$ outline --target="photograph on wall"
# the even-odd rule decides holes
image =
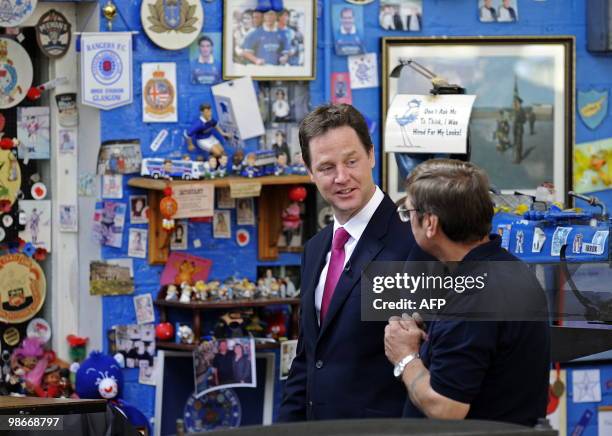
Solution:
[[[383,54],[386,58],[383,80],[383,120],[392,101],[397,94],[428,95],[432,82],[408,68],[402,68],[399,79],[389,78],[389,74],[399,63],[400,58],[413,60],[449,82],[466,88],[466,95],[476,95],[469,127],[469,143],[471,150],[471,161],[486,170],[492,184],[503,192],[511,193],[517,190],[528,193],[543,183],[554,183],[556,192],[555,199],[562,202],[573,181],[566,179],[565,170],[570,154],[574,121],[573,40],[568,37],[543,38],[537,37],[509,38],[505,37],[451,37],[426,40],[406,38],[386,38],[383,42]],[[402,153],[387,153],[383,168],[383,178],[386,190],[395,201],[404,195],[404,180],[413,167],[426,157]],[[407,107],[405,116],[398,118],[398,122],[409,121],[413,111],[419,108]]]
[[[332,5],[332,23],[335,47],[335,54],[339,56],[346,56],[364,53],[366,52],[364,34],[363,8],[345,3]]]
[[[118,353],[122,354],[125,360],[125,368],[139,368],[139,361],[147,361],[152,368],[153,364],[153,359],[155,355],[155,326],[152,324],[130,324],[128,325],[118,325],[115,329],[115,333],[116,349]]]
[[[147,293],[139,295],[133,297],[135,311],[137,322],[137,324],[142,324],[153,323],[155,319],[152,297],[151,293]]]
[[[124,203],[109,201],[105,201],[96,203],[96,208],[94,214],[92,230],[92,236],[94,241],[104,245],[121,248],[122,244],[124,226],[125,222],[126,206]]]
[[[271,110],[271,122],[285,122],[292,121],[291,110],[288,99],[289,95],[289,88],[281,85],[282,86],[272,86],[270,90]]]
[[[227,239],[231,238],[231,215],[229,210],[217,210],[214,212],[213,231],[213,237],[216,238]]]
[[[58,141],[60,153],[74,153],[76,149],[77,141],[77,133],[76,129],[59,129],[58,132],[59,141]]]
[[[612,138],[608,138],[591,142],[575,144],[574,148],[573,167],[573,172],[574,190],[578,193],[590,193],[610,189],[612,186]]]
[[[138,362],[139,370],[138,383],[143,384],[154,386],[156,385],[156,376],[155,372],[157,360],[157,357],[154,357],[153,362],[151,366],[147,360],[141,360]]]
[[[201,34],[189,48],[190,71],[191,83],[198,85],[212,85],[222,81],[221,54],[221,33],[217,32],[207,32]]]
[[[148,230],[143,228],[129,228],[128,252],[128,256],[133,257],[146,259],[147,244]]]
[[[301,161],[301,153],[299,145],[299,128],[297,123],[272,123],[266,130],[265,141],[261,146],[262,149],[274,151],[277,158],[282,154],[286,155],[286,165],[294,165]]]
[[[36,249],[40,248],[44,249],[48,252],[51,252],[51,225],[52,221],[51,217],[52,209],[50,200],[19,200],[18,204],[20,210],[23,214],[24,226],[23,230],[19,231],[19,237],[26,242],[30,242]]]
[[[518,9],[517,0],[478,0],[478,15],[480,22],[486,23],[495,22],[517,22],[519,18],[518,15]]]
[[[261,80],[286,79],[314,79],[315,33],[315,24],[316,16],[314,0],[287,0],[283,2],[284,10],[277,12],[271,9],[265,12],[257,11],[258,0],[228,0],[223,2],[224,6],[223,57],[223,75],[225,79],[246,76]]]
[[[255,343],[253,337],[239,337],[228,339],[206,340],[201,342],[193,352],[194,360],[195,395],[199,397],[207,393],[221,389],[235,387],[257,387],[255,364]]]
[[[143,122],[177,122],[178,116],[176,68],[176,63],[170,62],[160,62],[156,63],[142,63],[142,108]]]
[[[146,224],[148,221],[148,200],[146,195],[129,195],[130,215],[130,222],[133,224]]]
[[[297,346],[297,340],[289,340],[281,342],[280,347],[280,380],[284,380],[288,378],[289,372],[291,368],[291,365],[296,354]]]
[[[161,285],[173,284],[178,285],[185,281],[194,282],[201,280],[205,282],[207,281],[212,262],[211,260],[186,253],[175,252],[171,252],[162,272],[160,280]]]
[[[102,175],[102,198],[119,199],[123,198],[123,174],[111,174],[107,175]]]
[[[348,64],[350,75],[350,84],[352,89],[357,89],[377,87],[379,86],[378,79],[378,74],[377,57],[376,53],[366,53],[366,54],[350,56],[348,58]]]
[[[78,232],[78,222],[77,205],[69,205],[59,204],[60,221],[60,232]]]
[[[60,94],[57,94],[55,98],[58,109],[58,120],[60,125],[64,127],[76,127],[78,124],[78,112],[76,98],[76,93],[64,93]]]
[[[332,103],[337,104],[352,104],[352,94],[350,74],[345,72],[334,72],[331,76],[331,90],[332,94],[331,99]]]
[[[139,139],[129,139],[127,140],[116,140],[104,141],[101,145],[98,156],[97,169],[97,174],[123,174],[140,173],[142,157]]]
[[[422,13],[423,9],[422,0],[381,0],[380,4],[379,23],[382,28],[386,30],[405,31],[411,32],[422,30]]]
[[[134,293],[133,263],[133,259],[109,259],[105,261],[94,261],[90,262],[90,295],[122,295]]]
[[[215,193],[216,198],[217,202],[217,208],[222,209],[232,209],[236,207],[236,199],[232,198],[230,194],[230,187],[219,187],[221,188],[216,188]]]
[[[17,139],[19,139],[18,156],[21,159],[49,159],[50,155],[50,140],[49,107],[17,107]]]
[[[237,201],[236,214],[237,212],[237,225],[255,225],[254,200],[253,198],[238,198]]]
[[[177,220],[171,238],[170,246],[171,250],[188,250],[188,220]]]

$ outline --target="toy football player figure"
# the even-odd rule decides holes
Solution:
[[[217,125],[217,120],[212,117],[212,109],[210,104],[205,103],[200,106],[200,117],[195,121],[187,132],[186,137],[188,144],[188,150],[193,151],[196,145],[202,150],[208,152],[217,157],[224,153],[224,149],[220,141],[223,137],[228,138],[231,136]]]

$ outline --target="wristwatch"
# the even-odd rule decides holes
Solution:
[[[396,378],[400,378],[406,366],[411,362],[416,359],[417,359],[421,358],[418,352],[414,353],[412,353],[406,356],[402,359],[395,365],[393,373]]]

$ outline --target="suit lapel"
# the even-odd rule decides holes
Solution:
[[[309,253],[313,253],[311,258],[308,262],[308,266],[304,272],[306,276],[302,278],[303,283],[302,290],[304,293],[304,305],[302,309],[304,322],[307,322],[316,333],[313,337],[317,337],[319,333],[319,325],[315,308],[315,293],[322,269],[325,263],[326,255],[331,247],[331,243],[333,230],[333,225],[328,225],[322,232],[316,243],[308,249]]]
[[[319,333],[319,340],[346,300],[357,283],[360,281],[361,273],[367,266],[380,252],[384,247],[384,243],[380,240],[387,234],[389,218],[395,210],[394,204],[386,195],[370,220],[349,260],[350,268],[345,268],[339,280],[335,290],[326,316]]]

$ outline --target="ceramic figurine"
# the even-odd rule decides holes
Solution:
[[[177,339],[178,339],[180,343],[189,344],[193,344],[194,342],[194,334],[193,330],[189,326],[185,324],[181,324],[178,329],[177,334]]]
[[[193,289],[187,282],[183,282],[181,285],[181,295],[179,301],[179,302],[184,303],[188,303],[191,301],[191,297]]]
[[[241,172],[241,176],[251,178],[259,176],[259,169],[256,165],[256,153],[248,153],[243,163],[243,167]]]
[[[200,117],[194,121],[191,127],[186,133],[186,137],[188,144],[188,150],[194,151],[196,146],[202,150],[212,154],[217,157],[224,153],[224,149],[220,141],[222,137],[229,138],[229,134],[222,130],[217,121],[212,115],[212,108],[210,104],[205,103],[200,106]]]
[[[198,280],[195,284],[195,290],[197,298],[202,301],[206,301],[208,297],[208,288],[207,284],[203,281],[202,280]]]
[[[167,287],[165,300],[168,301],[174,301],[178,300],[178,291],[176,286],[172,284]]]
[[[223,153],[218,159],[217,176],[217,177],[222,178],[227,176],[228,174],[228,158],[227,154]]]
[[[282,152],[277,156],[277,161],[275,167],[274,175],[278,176],[286,174],[288,171],[287,161],[287,157],[286,153]]]
[[[217,158],[213,155],[211,154],[208,159],[204,164],[205,170],[205,178],[210,179],[214,179],[217,175],[218,162]]]

